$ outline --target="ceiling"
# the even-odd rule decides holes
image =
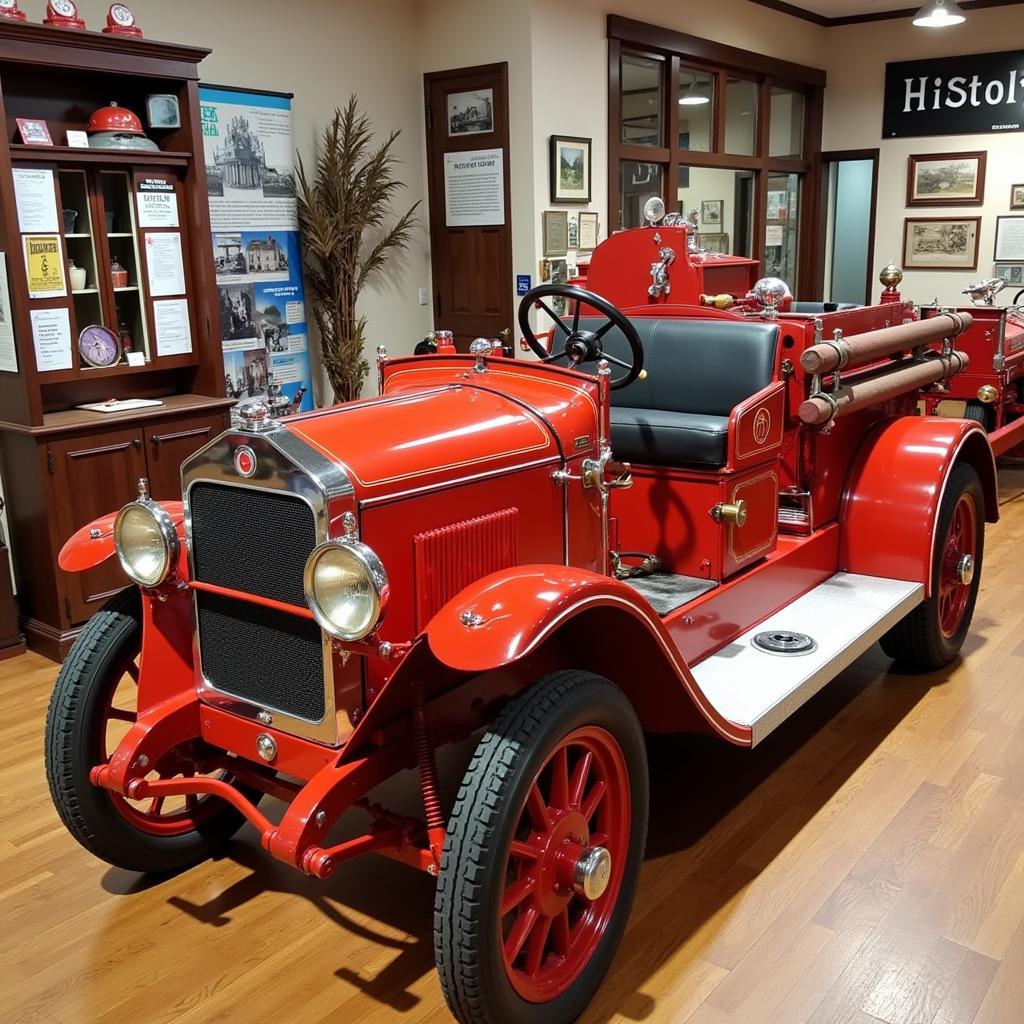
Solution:
[[[802,16],[823,25],[848,23],[854,21],[891,17],[897,12],[900,17],[915,13],[924,0],[752,0],[756,3]],[[1023,2],[1024,0],[958,0],[966,12],[972,7],[1007,6]]]

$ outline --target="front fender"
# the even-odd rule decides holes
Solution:
[[[931,574],[939,508],[952,467],[959,461],[968,461],[978,472],[985,499],[985,518],[989,523],[999,520],[995,462],[987,436],[976,422],[928,416],[899,418],[879,423],[866,437],[848,474],[840,514],[842,525],[840,556],[842,568],[849,572],[925,583],[926,596],[931,597]]]
[[[59,554],[58,563],[61,569],[70,573],[83,572],[99,565],[115,553],[113,527],[118,511],[94,520],[75,532],[64,544]],[[158,502],[173,520],[182,546],[185,547],[183,502]]]
[[[627,583],[580,568],[560,565],[523,565],[486,576],[469,585],[439,610],[427,626],[426,635],[432,656],[451,670],[471,674],[504,668],[537,652],[550,638],[572,636],[573,661],[564,668],[587,668],[613,678],[628,694],[646,728],[657,729],[659,710],[664,721],[697,723],[736,743],[750,744],[750,730],[722,718],[704,695],[656,612]],[[582,632],[573,628],[585,622]]]

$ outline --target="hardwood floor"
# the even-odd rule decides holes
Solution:
[[[879,649],[869,652],[758,749],[750,753],[701,739],[659,741],[652,752],[652,824],[642,883],[623,947],[585,1021],[817,1024],[1008,1024],[1024,1015],[1024,606],[1024,463],[1001,467],[1002,522],[989,530],[981,595],[965,659],[948,673],[927,677],[894,676]],[[220,858],[173,878],[149,879],[107,867],[87,855],[63,830],[49,802],[42,764],[42,728],[54,667],[34,654],[0,664],[0,1020],[8,1024],[167,1024],[449,1021],[434,975],[431,938],[432,881],[382,858],[357,861],[326,883],[315,882],[265,856],[249,829]]]

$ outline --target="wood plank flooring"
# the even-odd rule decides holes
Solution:
[[[755,752],[742,751],[702,739],[658,741],[652,751],[652,824],[642,882],[623,948],[584,1021],[713,1024],[1008,1024],[1024,1016],[1024,463],[1001,467],[1002,522],[989,530],[981,594],[966,658],[947,673],[923,678],[894,675],[879,649],[870,651]],[[176,877],[151,879],[107,867],[87,855],[63,830],[49,802],[42,765],[42,726],[55,668],[31,653],[0,665],[0,1020],[6,1024],[303,1024],[449,1021],[433,971],[430,928],[431,879],[381,858],[357,861],[327,883],[315,882],[266,857],[248,829],[219,858]],[[408,779],[396,784],[412,799]]]

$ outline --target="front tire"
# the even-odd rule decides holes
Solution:
[[[880,639],[882,649],[900,665],[918,671],[932,671],[945,667],[956,658],[968,633],[978,595],[983,559],[985,510],[984,497],[977,473],[968,463],[959,463],[953,469],[947,481],[939,513],[932,569],[932,596],[917,607]]]
[[[119,593],[89,620],[72,647],[58,675],[48,711],[45,736],[46,772],[53,803],[69,832],[86,850],[112,865],[141,872],[171,872],[198,862],[228,840],[246,820],[230,805],[214,797],[159,798],[136,802],[90,783],[90,768],[105,762],[137,716],[136,692],[142,629],[140,593],[134,586]],[[184,754],[172,752],[154,768],[163,777],[195,773]],[[247,798],[259,800],[259,793],[244,789]]]
[[[576,1019],[596,992],[618,947],[633,901],[646,839],[648,800],[647,763],[642,731],[627,697],[607,680],[585,672],[566,671],[548,676],[511,700],[479,744],[464,778],[449,821],[435,903],[434,924],[435,955],[442,988],[452,1013],[463,1024],[563,1024]]]

